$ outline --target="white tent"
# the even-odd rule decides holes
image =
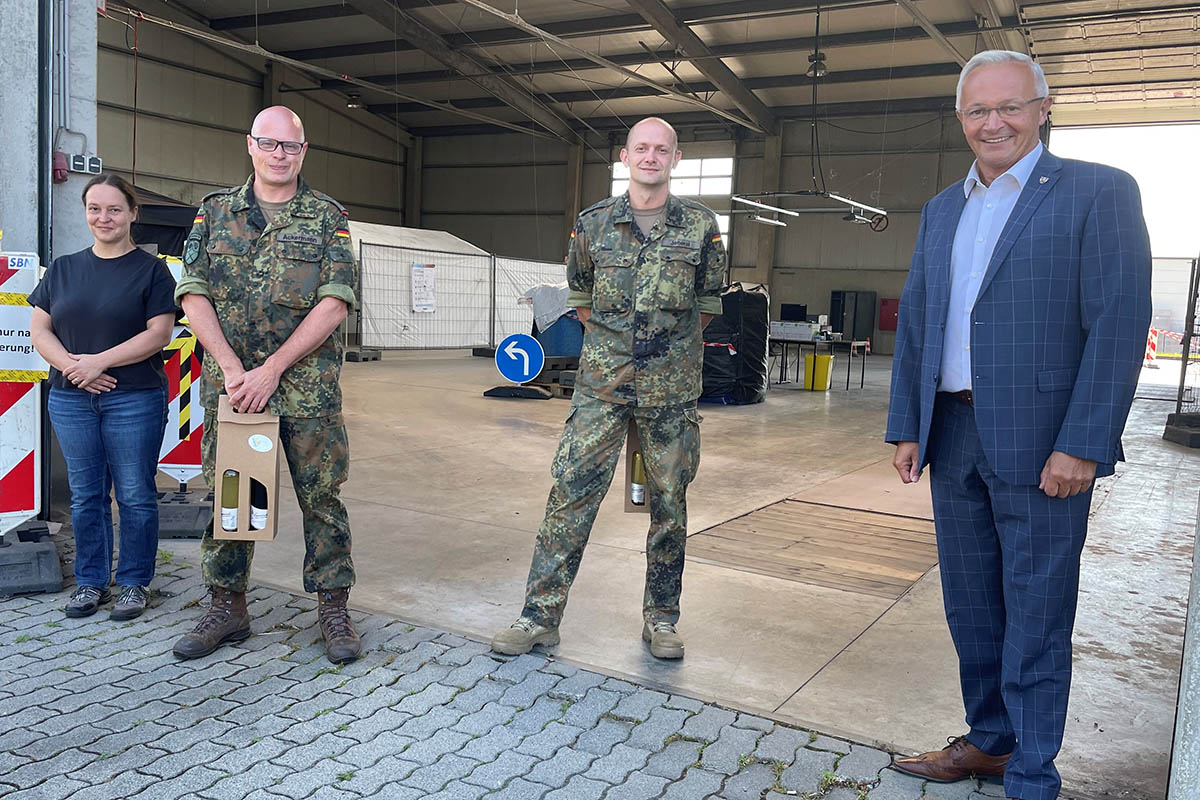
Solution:
[[[373,244],[422,250],[483,255],[489,255],[486,251],[448,232],[362,222],[351,220],[349,226],[353,248],[356,254],[360,254],[360,243],[365,242]]]
[[[564,281],[564,264],[498,257],[448,232],[350,221],[352,247],[361,261],[361,342],[362,347],[432,349],[493,345],[508,333],[529,332],[532,320],[529,305],[518,306],[518,300],[534,285]]]

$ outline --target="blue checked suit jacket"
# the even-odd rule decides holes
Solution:
[[[975,418],[986,456],[997,477],[1014,484],[1037,484],[1046,460],[1054,450],[1098,462],[1097,476],[1112,474],[1115,461],[1123,459],[1120,439],[1135,391],[1151,315],[1151,252],[1137,185],[1129,174],[1105,165],[1058,158],[1046,151],[1038,162],[998,241],[972,312],[971,343]],[[888,442],[918,441],[922,469],[928,462],[928,437],[938,383],[951,283],[951,251],[965,200],[962,180],[932,198],[925,206],[908,278],[901,298],[886,437]]]

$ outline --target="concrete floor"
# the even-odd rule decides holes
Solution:
[[[563,626],[559,657],[601,671],[898,750],[916,751],[944,745],[945,737],[964,732],[954,653],[945,624],[936,567],[895,601],[689,561],[686,572],[681,625],[689,653],[680,664],[652,659],[639,639],[646,517],[623,512],[618,488],[601,508]],[[351,513],[358,580],[351,604],[484,640],[518,616],[533,541],[550,485],[549,464],[570,402],[485,399],[481,392],[502,381],[490,361],[457,352],[385,353],[382,362],[346,365],[343,381],[353,474],[342,492]],[[1075,636],[1075,674],[1066,743],[1059,762],[1068,796],[1159,799],[1165,794],[1200,475],[1200,461],[1193,452],[1160,440],[1168,404],[1150,399],[1136,401],[1125,439],[1128,462],[1097,488]],[[703,464],[689,494],[691,535],[788,497],[931,519],[927,483],[903,488],[890,467],[892,448],[882,441],[891,361],[872,356],[864,390],[839,388],[817,394],[774,386],[764,404],[746,407],[703,406]],[[280,539],[257,549],[254,580],[299,593],[303,549],[295,500],[284,490]]]

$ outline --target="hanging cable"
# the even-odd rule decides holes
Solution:
[[[135,17],[133,25],[134,36],[133,47],[133,84],[132,95],[133,109],[132,132],[132,157],[131,174],[134,187],[137,183],[137,132],[138,110],[138,56],[139,20]]]
[[[820,149],[820,139],[817,114],[818,86],[818,81],[824,75],[822,54],[820,50],[820,31],[821,11],[820,0],[817,0],[816,7],[814,39],[814,51],[809,60],[813,63],[810,69],[812,84],[810,128],[810,168],[814,190],[821,193],[826,193],[826,188]]]
[[[899,4],[894,7],[893,33],[889,58],[888,76],[886,86],[882,131],[880,138],[880,162],[878,170],[877,188],[873,200],[880,201],[882,193],[882,180],[886,149],[886,140],[888,132],[888,118],[892,85],[892,78],[895,61],[895,49],[897,35]]]

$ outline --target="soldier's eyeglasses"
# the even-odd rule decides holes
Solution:
[[[1025,101],[1010,102],[996,107],[974,107],[962,110],[959,113],[971,122],[979,122],[988,118],[994,110],[1001,119],[1011,119],[1019,117],[1030,104],[1044,100],[1046,96],[1042,96]]]
[[[280,147],[286,155],[297,155],[303,150],[304,142],[288,141],[281,141],[270,138],[262,137],[251,136],[260,151],[268,152],[272,152]]]

